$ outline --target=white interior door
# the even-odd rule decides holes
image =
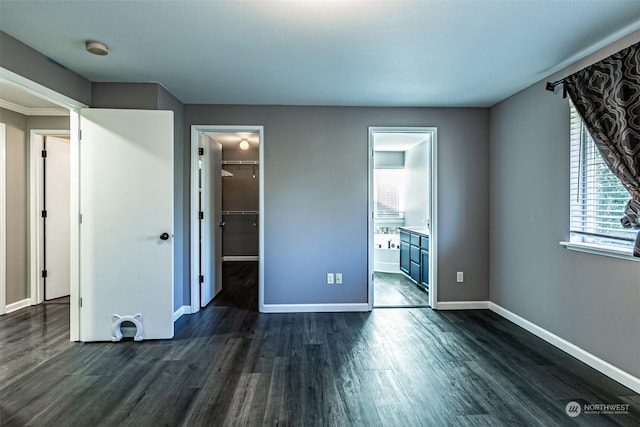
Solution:
[[[222,234],[220,226],[222,219],[221,213],[222,195],[221,175],[222,145],[207,136],[203,136],[202,141],[204,150],[202,176],[202,209],[204,216],[202,223],[201,267],[203,278],[200,297],[201,307],[205,307],[222,289]]]
[[[173,113],[169,111],[82,109],[80,116],[81,139],[80,144],[80,294],[82,306],[80,313],[80,341],[103,341],[112,339],[113,316],[142,316],[142,339],[173,338],[173,133]]]
[[[43,205],[47,213],[45,221],[44,246],[45,267],[47,274],[45,279],[44,299],[49,300],[69,295],[70,291],[70,143],[69,139],[52,136],[46,136],[46,149],[47,155],[45,159],[43,194]]]

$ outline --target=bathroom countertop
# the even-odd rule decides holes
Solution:
[[[415,227],[399,227],[400,230],[405,230],[412,233],[420,234],[427,237],[429,236],[429,231],[427,227],[421,226],[417,226]]]

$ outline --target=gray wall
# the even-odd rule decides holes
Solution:
[[[439,299],[443,301],[488,300],[488,109],[462,108],[363,108],[223,106],[185,105],[185,140],[189,140],[189,126],[196,124],[225,125],[265,125],[265,175],[265,303],[270,304],[341,303],[367,303],[367,232],[368,126],[437,126],[439,141],[439,263]],[[326,272],[341,272],[344,276],[344,286],[325,285]],[[455,271],[466,271],[465,284],[455,284]]]
[[[57,64],[42,54],[0,30],[0,67],[4,68],[78,101],[86,105],[91,105],[91,83],[81,76]]]
[[[375,151],[374,156],[374,169],[400,169],[404,168],[405,164],[405,152],[401,151]]]
[[[427,142],[423,142],[413,147],[405,152],[406,191],[405,200],[405,226],[425,226],[425,221],[430,218],[430,156],[430,144]]]
[[[190,304],[188,248],[185,244],[185,236],[189,234],[188,217],[189,205],[184,196],[188,191],[188,174],[185,179],[185,161],[188,166],[189,157],[188,146],[183,143],[183,104],[158,83],[92,83],[92,108],[101,108],[143,109],[152,110],[169,110],[174,111],[174,242],[174,310],[185,304]]]
[[[91,106],[94,108],[121,108],[132,109],[153,110],[158,109],[158,91],[159,85],[156,83],[127,83],[93,82],[91,86],[92,101]]]
[[[490,112],[490,238],[490,300],[639,378],[640,366],[636,361],[640,350],[637,327],[640,323],[640,295],[639,291],[640,263],[566,250],[557,243],[569,238],[569,108],[567,99],[547,91],[542,81],[493,107]],[[548,79],[552,80],[571,74],[568,69]],[[609,54],[626,46],[615,46]],[[572,72],[588,64],[572,67]],[[608,55],[598,54],[600,58]]]
[[[28,229],[29,174],[28,147],[31,129],[50,130],[69,130],[69,117],[51,117],[27,116],[0,108],[0,122],[5,123],[7,127],[7,162],[7,213],[7,272],[7,305],[30,297],[28,263],[29,234]]]
[[[29,297],[29,289],[27,275],[27,187],[27,152],[26,148],[27,132],[27,120],[26,116],[0,108],[0,122],[6,123],[6,249],[7,257],[6,262],[6,303],[10,304]]]

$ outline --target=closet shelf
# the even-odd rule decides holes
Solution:
[[[257,160],[223,160],[220,162],[224,165],[259,165],[259,161]]]
[[[258,215],[259,213],[259,211],[221,211],[222,215]]]

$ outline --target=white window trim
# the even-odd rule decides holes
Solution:
[[[616,258],[626,260],[639,262],[640,258],[633,256],[632,250],[627,250],[620,248],[600,244],[577,242],[562,241],[558,243],[570,250],[581,252]]]

